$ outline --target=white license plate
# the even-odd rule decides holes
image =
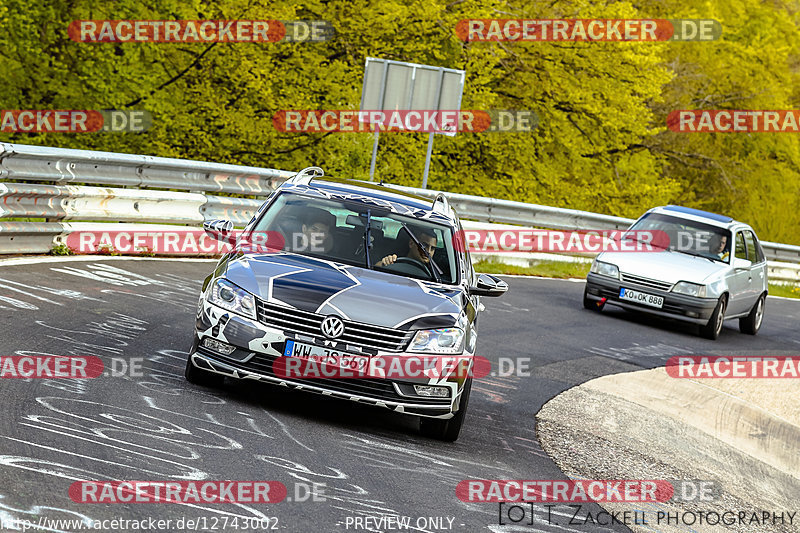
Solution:
[[[621,288],[619,297],[621,300],[633,302],[657,308],[662,308],[664,299],[662,297],[624,288]]]
[[[323,363],[328,366],[337,367],[350,370],[365,370],[369,364],[369,356],[350,354],[335,350],[318,346],[301,343],[291,340],[287,340],[284,352],[284,356],[291,357],[298,357],[316,362]]]

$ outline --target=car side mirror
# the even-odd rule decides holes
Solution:
[[[228,220],[211,220],[203,223],[203,229],[209,236],[216,240],[224,242],[230,242],[232,236],[233,228],[234,227],[232,222]]]
[[[506,282],[496,277],[486,274],[479,274],[475,286],[469,288],[469,295],[495,297],[503,295],[508,290],[508,286]]]
[[[734,270],[745,270],[751,268],[752,262],[748,260],[740,258],[734,258],[733,265]]]

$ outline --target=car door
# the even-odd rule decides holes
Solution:
[[[754,233],[750,230],[745,230],[744,236],[748,259],[752,262],[750,270],[749,302],[749,308],[751,309],[759,297],[765,289],[767,272],[767,264],[766,259]]]
[[[726,315],[733,315],[745,312],[749,307],[752,279],[750,267],[738,269],[734,267],[730,276],[728,286],[729,286],[730,294]],[[747,260],[747,250],[743,231],[740,230],[735,232],[733,249],[734,253],[731,262],[733,267],[737,259]]]

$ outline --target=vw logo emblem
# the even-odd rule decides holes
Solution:
[[[344,332],[344,324],[341,319],[335,316],[327,316],[322,322],[320,328],[325,337],[331,339],[335,339],[341,336]]]

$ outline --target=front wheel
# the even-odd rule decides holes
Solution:
[[[757,334],[762,324],[765,304],[765,295],[761,295],[751,310],[747,317],[741,318],[739,320],[739,327],[741,332],[746,334],[755,335]]]
[[[721,332],[724,320],[724,315],[727,302],[725,296],[721,297],[713,311],[711,316],[707,324],[700,327],[700,335],[705,338],[712,340],[716,340]]]
[[[598,312],[602,311],[603,305],[598,301],[594,301],[588,297],[588,288],[585,288],[583,298],[583,304],[584,308],[590,310]]]
[[[466,379],[464,387],[462,391],[459,405],[459,409],[452,418],[445,420],[441,419],[425,418],[420,418],[420,430],[422,434],[428,437],[450,442],[456,441],[458,439],[466,413],[472,384],[472,377]]]

